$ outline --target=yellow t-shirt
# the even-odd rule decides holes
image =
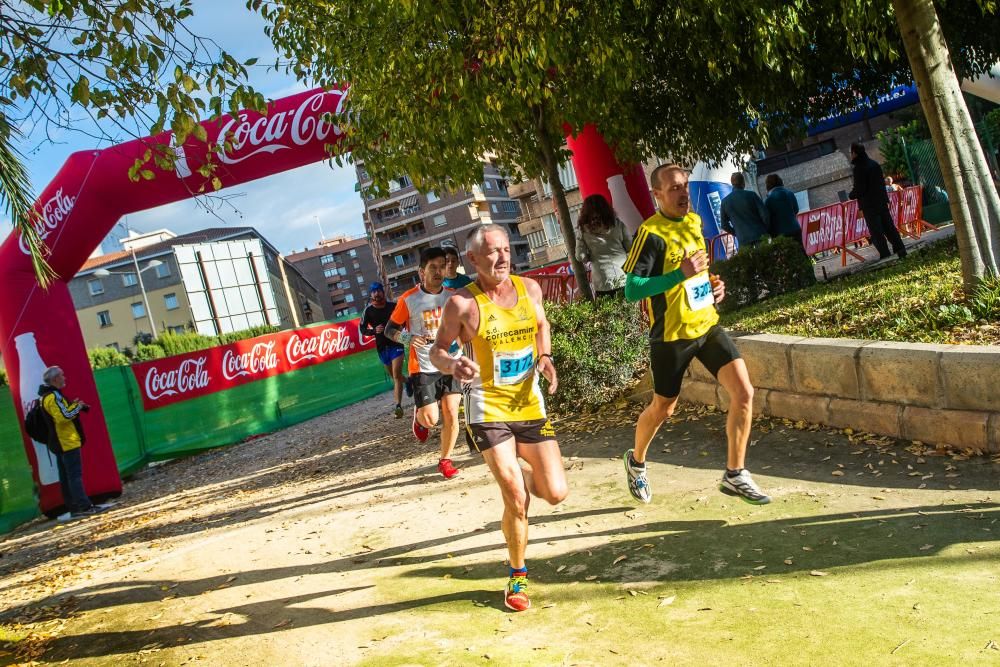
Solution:
[[[479,324],[476,334],[466,345],[466,352],[480,367],[479,375],[472,382],[467,396],[466,417],[469,423],[482,423],[532,421],[546,418],[544,402],[537,378],[536,365],[538,358],[536,339],[538,325],[534,305],[527,295],[522,280],[516,276],[510,276],[517,294],[517,301],[512,308],[504,308],[494,303],[473,283],[466,287],[475,297],[479,311]]]
[[[638,228],[629,256],[623,266],[624,272],[643,277],[665,275],[679,268],[685,252],[690,255],[697,251],[706,249],[701,220],[697,214],[690,212],[682,219],[667,218],[658,211]],[[643,305],[650,319],[650,341],[655,342],[696,339],[705,334],[719,319],[711,294],[707,270],[690,278],[666,292],[643,299]]]

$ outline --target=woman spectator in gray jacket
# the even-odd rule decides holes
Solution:
[[[582,262],[591,262],[591,283],[597,296],[608,296],[621,297],[624,293],[625,275],[622,268],[632,244],[632,237],[622,222],[616,218],[614,211],[602,195],[594,194],[584,200],[578,219],[579,231],[576,238],[576,256]]]

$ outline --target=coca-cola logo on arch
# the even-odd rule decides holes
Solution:
[[[347,95],[347,90],[318,91],[302,101],[297,108],[273,113],[269,115],[252,117],[248,112],[242,112],[236,117],[227,117],[221,126],[216,141],[219,159],[226,164],[235,164],[261,153],[273,153],[319,140],[332,139],[343,135],[343,128],[326,120],[327,113],[337,118],[342,114]],[[336,98],[336,103],[332,109],[323,109],[328,106],[327,99],[331,96]]]
[[[42,207],[33,225],[43,243],[49,236],[62,222],[68,218],[76,202],[76,198],[65,194],[61,187]],[[22,253],[28,255],[32,254],[25,239],[22,235],[19,240],[19,247]]]

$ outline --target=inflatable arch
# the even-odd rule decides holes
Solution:
[[[84,482],[90,496],[112,496],[121,492],[121,484],[101,406],[68,284],[90,255],[122,216],[196,196],[202,187],[212,187],[198,169],[214,151],[217,168],[214,174],[226,188],[329,158],[330,149],[344,151],[342,129],[324,121],[325,114],[339,112],[345,101],[347,89],[316,89],[273,101],[264,115],[249,111],[201,123],[207,133],[207,143],[191,138],[178,149],[174,172],[148,164],[156,178],[134,182],[128,176],[130,167],[154,145],[172,145],[170,132],[97,150],[73,153],[35,203],[38,231],[50,250],[48,261],[59,278],[46,290],[38,285],[29,254],[16,231],[0,247],[0,280],[6,292],[0,304],[0,347],[19,415],[36,396],[42,371],[48,364],[63,367],[74,395],[93,406],[86,418],[87,445],[84,460]],[[574,166],[580,176],[584,195],[599,191],[618,207],[638,209],[643,216],[653,213],[652,202],[643,180],[641,187],[634,169],[621,169],[596,130],[590,128],[572,145]],[[40,509],[50,515],[63,505],[58,477],[44,447],[23,434],[26,452],[40,495]],[[632,201],[624,201],[626,191]]]

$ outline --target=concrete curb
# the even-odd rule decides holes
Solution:
[[[885,342],[845,339],[805,338],[771,334],[732,334],[747,365],[755,389],[754,414],[805,421],[985,453],[1000,453],[1000,346],[967,346]],[[692,362],[679,397],[686,402],[715,405],[726,409],[729,396],[699,362]],[[647,401],[653,392],[648,372],[629,400]]]

